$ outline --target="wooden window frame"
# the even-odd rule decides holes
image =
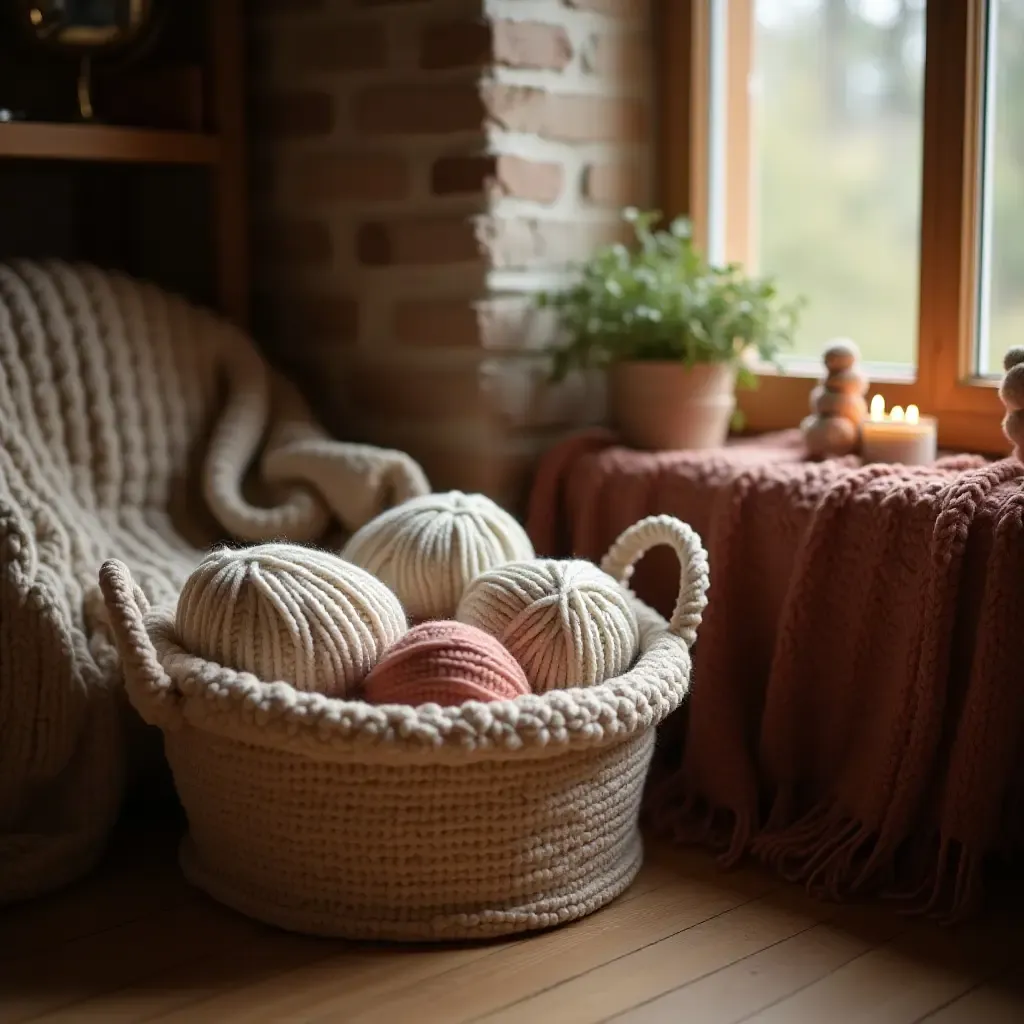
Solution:
[[[938,417],[940,447],[1004,455],[1008,445],[1000,427],[1004,410],[998,398],[998,381],[975,375],[973,358],[977,313],[977,247],[980,207],[986,0],[930,0],[926,10],[920,263],[916,370],[908,375],[872,377],[872,392],[881,391],[889,405],[916,403],[923,413]],[[697,240],[707,243],[710,65],[712,0],[658,0],[659,192],[661,207],[668,215],[686,214],[693,220]],[[748,84],[752,61],[754,0],[727,0],[727,93],[726,256],[746,262],[754,249],[750,207],[753,146]],[[809,392],[822,369],[809,363],[780,374],[760,373],[759,388],[737,395],[749,430],[755,432],[793,428],[808,411]]]

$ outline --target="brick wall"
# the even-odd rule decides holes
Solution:
[[[257,327],[270,352],[305,384],[324,419],[339,433],[405,449],[421,460],[436,487],[481,490],[514,507],[519,504],[536,454],[567,428],[601,418],[603,404],[599,380],[575,379],[553,388],[538,352],[551,338],[551,324],[531,309],[529,294],[558,280],[568,262],[619,232],[618,207],[649,202],[651,108],[647,0],[262,0],[252,32],[252,131]]]

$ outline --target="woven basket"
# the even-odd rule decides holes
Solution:
[[[663,515],[645,520],[623,533],[601,565],[625,586],[639,557],[656,544],[671,544],[683,565],[680,595],[670,623],[630,595],[640,622],[641,654],[631,671],[599,686],[454,707],[377,706],[297,691],[285,682],[268,683],[195,657],[177,645],[171,614],[151,612],[121,562],[106,562],[100,578],[131,701],[146,721],[164,730],[168,758],[190,827],[180,853],[187,879],[236,910],[293,931],[361,939],[448,940],[488,937],[555,926],[594,912],[628,887],[642,863],[638,813],[658,723],[679,706],[689,687],[691,646],[706,602],[707,557],[692,528]]]

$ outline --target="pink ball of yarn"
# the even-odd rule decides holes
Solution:
[[[444,706],[456,705],[469,701],[489,702],[511,699],[531,692],[524,671],[509,651],[496,639],[477,627],[454,621],[427,621],[414,627],[386,651],[384,656],[364,680],[364,698],[371,703],[419,705],[433,703]]]

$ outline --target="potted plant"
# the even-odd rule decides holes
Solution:
[[[782,302],[772,279],[749,277],[738,263],[712,267],[695,246],[689,221],[682,217],[659,229],[660,214],[627,208],[623,215],[635,234],[635,245],[612,244],[597,249],[565,288],[539,295],[539,305],[553,309],[565,339],[553,350],[553,376],[560,380],[572,369],[607,368],[611,419],[628,444],[647,449],[704,448],[723,445],[736,412],[735,387],[757,384],[751,365],[754,356],[775,363],[781,349],[791,343],[802,301]]]

